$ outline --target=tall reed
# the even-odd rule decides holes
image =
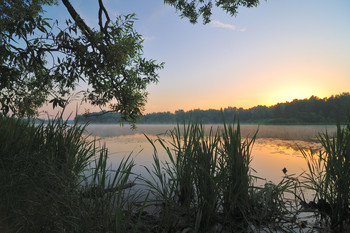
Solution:
[[[51,120],[46,123],[35,124],[31,121],[0,116],[0,188],[1,192],[0,207],[4,219],[0,219],[0,224],[5,224],[11,232],[115,232],[116,226],[115,213],[126,206],[120,200],[125,200],[121,197],[123,188],[127,181],[134,163],[127,159],[122,163],[116,171],[110,171],[107,167],[107,151],[104,147],[98,148],[95,140],[88,140],[84,134],[85,127],[76,124],[71,125],[60,119]],[[103,195],[98,196],[82,195],[88,191],[91,195],[91,190],[103,190]],[[96,164],[92,163],[96,160]]]
[[[258,131],[249,139],[249,137],[242,141],[239,122],[236,129],[233,124],[229,125],[224,124],[222,136],[222,143],[220,160],[219,164],[220,180],[220,185],[222,189],[222,205],[224,213],[227,218],[240,220],[240,222],[244,222],[245,211],[249,209],[249,188],[253,185],[250,166],[251,158],[251,151]]]
[[[344,223],[350,219],[350,178],[350,120],[343,128],[338,123],[336,133],[331,137],[327,132],[320,134],[318,138],[323,147],[323,150],[317,153],[307,153],[303,150],[301,150],[302,153],[307,160],[309,171],[305,176],[306,180],[305,182],[306,186],[316,192],[315,201],[316,208],[321,212],[322,216],[327,216],[330,221],[330,226],[333,230],[342,231],[344,230]]]
[[[154,160],[154,171],[147,169],[153,179],[146,181],[147,187],[160,198],[169,193],[165,202],[168,208],[179,208],[177,216],[172,215],[171,221],[166,223],[168,228],[172,226],[195,231],[205,232],[213,230],[218,223],[223,227],[228,227],[233,229],[239,225],[240,230],[246,229],[247,224],[240,225],[246,221],[249,204],[249,197],[252,180],[250,165],[251,159],[250,154],[256,135],[242,141],[239,122],[236,129],[233,125],[224,125],[223,129],[215,131],[211,128],[206,132],[202,124],[191,123],[182,127],[178,126],[168,133],[170,140],[166,141],[161,138],[157,140],[168,155],[169,162],[163,162],[163,167],[159,161],[155,144],[150,140],[155,149]]]

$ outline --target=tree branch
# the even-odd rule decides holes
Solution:
[[[107,28],[110,22],[110,18],[107,11],[104,6],[102,0],[98,0],[99,4],[99,23],[101,32],[103,32],[106,36],[107,34]],[[106,18],[106,21],[104,27],[103,26],[102,17],[102,13],[104,13]]]
[[[91,40],[92,31],[89,26],[88,27],[80,16],[76,11],[69,1],[70,0],[62,0],[63,3],[66,7],[68,11],[73,19],[77,24],[80,29],[85,36],[91,41],[90,38]]]

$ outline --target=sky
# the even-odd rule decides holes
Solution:
[[[144,38],[144,56],[148,59],[153,59],[159,62],[165,62],[165,66],[159,73],[160,78],[158,83],[149,85],[147,89],[149,93],[145,113],[197,109],[218,109],[230,106],[248,108],[258,105],[270,106],[282,102],[308,98],[313,95],[323,98],[350,91],[350,0],[275,0],[261,1],[257,8],[239,8],[238,16],[232,17],[219,8],[214,8],[211,23],[203,25],[201,18],[195,26],[186,18],[181,18],[174,8],[166,4],[161,0],[105,0],[104,2],[112,19],[120,14],[135,13],[137,18],[134,27]],[[96,28],[98,9],[97,0],[71,0],[72,4],[88,25]],[[64,6],[61,5],[47,8],[46,15],[63,23],[69,16]],[[79,114],[88,109],[92,111],[99,110],[87,105],[79,106]],[[71,110],[75,109],[75,105],[71,105]]]

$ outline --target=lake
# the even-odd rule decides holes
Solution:
[[[305,125],[289,126],[264,125],[260,126],[256,125],[241,125],[241,130],[242,138],[251,136],[259,129],[256,142],[253,147],[251,167],[255,170],[254,175],[275,183],[281,181],[284,175],[281,169],[286,168],[288,175],[296,174],[300,174],[307,169],[306,162],[297,146],[307,149],[311,148],[316,149],[320,148],[320,144],[317,141],[317,135],[322,132],[328,131],[328,133],[333,134],[337,127],[333,125]],[[105,144],[109,151],[109,158],[112,168],[117,167],[122,158],[129,155],[131,152],[136,165],[134,172],[148,178],[144,166],[151,167],[153,160],[153,148],[146,138],[144,134],[153,140],[157,139],[157,136],[167,139],[164,133],[168,130],[174,129],[175,125],[138,125],[136,130],[131,130],[129,125],[122,126],[116,125],[90,124],[87,128],[87,132],[93,137],[99,139],[101,144]],[[165,152],[158,143],[158,151],[161,161],[166,161],[167,157]],[[206,131],[212,126],[214,130],[221,125],[205,125]]]

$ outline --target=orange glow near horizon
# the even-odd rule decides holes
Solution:
[[[208,101],[187,102],[183,103],[168,104],[165,98],[160,102],[153,104],[151,100],[146,106],[144,114],[158,112],[174,112],[177,110],[182,110],[187,111],[197,109],[205,110],[212,109],[218,109],[230,107],[242,108],[247,109],[260,105],[269,107],[275,105],[279,103],[291,102],[295,99],[308,99],[312,96],[316,96],[321,99],[340,94],[347,91],[338,91],[332,92],[331,89],[328,93],[320,91],[318,92],[314,92],[308,91],[307,87],[301,88],[295,88],[292,87],[284,89],[280,88],[274,91],[270,91],[261,97],[258,95],[254,96],[254,95],[250,98],[236,98],[222,99],[212,100],[209,104]]]
[[[279,103],[291,102],[295,99],[307,99],[314,95],[322,99],[349,91],[347,87],[350,85],[348,76],[346,72],[340,73],[334,72],[326,68],[322,69],[320,68],[313,72],[307,70],[304,72],[293,72],[291,67],[286,67],[272,71],[264,70],[258,71],[266,74],[264,75],[253,74],[239,81],[240,82],[233,83],[229,76],[225,77],[227,81],[225,84],[217,83],[210,85],[206,83],[202,83],[203,88],[192,89],[192,86],[184,86],[180,92],[165,88],[160,80],[159,84],[148,89],[149,95],[148,101],[146,104],[144,114],[156,112],[170,112],[174,113],[177,109],[187,111],[195,109],[199,109],[203,110],[233,107],[248,109],[259,105],[272,106]],[[82,114],[86,112],[99,112],[100,108],[86,104],[76,106],[76,103],[71,103],[65,111],[65,117],[71,119],[75,117],[77,106],[78,108],[78,114]],[[51,104],[42,108],[50,113],[51,117],[55,115],[57,111],[52,111]],[[40,117],[46,117],[44,113]]]
[[[260,85],[256,85],[256,91],[251,91],[252,87],[247,87],[242,89],[231,95],[224,93],[218,93],[215,99],[211,99],[208,97],[197,100],[184,100],[179,98],[179,101],[169,99],[165,96],[161,98],[157,96],[157,99],[153,99],[152,96],[146,106],[145,113],[160,112],[164,112],[168,111],[173,112],[181,109],[185,111],[196,109],[200,109],[204,110],[211,109],[217,109],[230,107],[234,107],[248,109],[259,105],[272,106],[279,103],[291,102],[295,99],[307,99],[312,96],[316,96],[322,99],[327,98],[333,95],[337,95],[347,91],[346,89],[342,90],[338,88],[329,88],[327,91],[325,88],[315,89],[318,87],[311,87],[308,85],[300,85],[297,83],[294,85],[289,85],[285,86],[281,85],[271,86],[263,89],[259,89]],[[251,90],[248,92],[243,90]]]

